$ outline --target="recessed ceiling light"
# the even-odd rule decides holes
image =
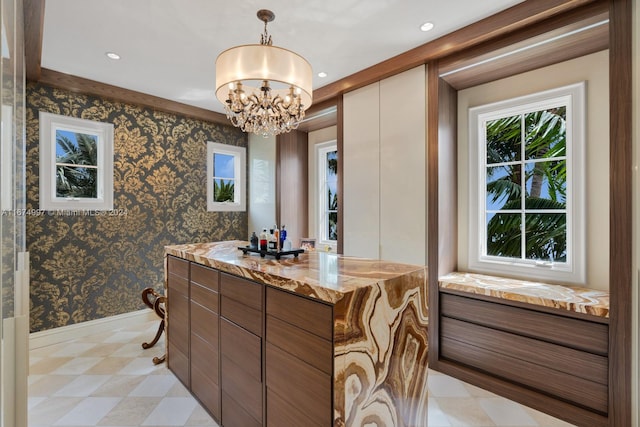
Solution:
[[[121,57],[117,53],[113,52],[106,52],[106,56],[111,59],[114,60],[119,60]]]
[[[420,30],[424,32],[430,31],[430,30],[434,28],[434,24],[430,22],[426,22],[420,26]]]
[[[323,78],[327,77],[328,74],[325,72],[319,72],[318,75],[318,77]]]

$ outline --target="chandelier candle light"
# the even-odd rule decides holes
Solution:
[[[271,37],[267,32],[267,23],[273,21],[275,17],[274,13],[268,10],[258,10],[257,17],[264,22],[264,32],[261,36],[260,44],[243,45],[231,48],[221,53],[216,60],[216,96],[224,106],[227,116],[235,126],[245,131],[265,136],[276,135],[296,129],[312,102],[312,69],[310,64],[301,56],[291,51],[272,45]]]

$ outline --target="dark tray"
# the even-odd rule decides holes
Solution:
[[[260,254],[263,259],[267,255],[274,256],[276,260],[280,260],[281,256],[289,255],[293,255],[296,259],[300,253],[304,253],[304,249],[294,249],[286,251],[276,251],[255,249],[247,246],[248,247],[238,247],[239,250],[242,250],[245,256],[248,252]]]

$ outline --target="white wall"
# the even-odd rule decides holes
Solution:
[[[468,108],[562,86],[581,81],[587,81],[587,128],[586,167],[587,269],[587,281],[583,286],[596,289],[609,289],[609,111],[608,104],[609,94],[608,51],[602,51],[594,54],[460,91],[458,95],[458,235],[458,267],[461,271],[468,270],[468,175]]]
[[[266,138],[251,133],[248,137],[248,159],[247,163],[249,188],[248,199],[248,229],[247,240],[254,230],[258,234],[265,227],[269,228],[275,224],[276,218],[276,208],[275,204],[276,198],[276,140],[274,135]]]
[[[316,171],[318,159],[316,157],[315,147],[318,144],[337,140],[337,126],[330,126],[330,127],[309,132],[308,135],[308,169],[309,173],[308,188],[308,223],[309,237],[318,238],[317,233],[317,228],[318,214],[317,210],[318,192],[318,177]],[[338,158],[338,163],[342,160]]]

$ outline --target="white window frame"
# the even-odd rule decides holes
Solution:
[[[40,136],[40,197],[39,206],[40,210],[76,210],[80,211],[93,210],[113,210],[113,140],[114,126],[110,123],[104,123],[43,112],[39,112]],[[94,135],[97,139],[97,198],[56,197],[56,134],[58,130]]]
[[[208,141],[207,144],[207,211],[246,211],[246,148]],[[214,201],[214,154],[220,154],[229,155],[234,157],[234,202],[218,202]]]
[[[586,228],[585,213],[585,158],[586,135],[585,128],[585,81],[567,86],[469,109],[469,255],[469,267],[472,271],[513,275],[536,279],[585,284],[586,268],[585,232]],[[566,105],[566,132],[567,192],[566,198],[567,256],[566,263],[557,263],[545,261],[510,259],[486,255],[486,140],[485,123],[498,118],[551,108],[559,105]]]
[[[316,162],[316,171],[317,183],[316,194],[317,206],[316,213],[317,219],[316,231],[318,240],[318,244],[324,246],[328,245],[336,249],[337,245],[337,240],[332,240],[328,239],[325,225],[328,220],[327,216],[328,206],[327,194],[325,185],[326,183],[326,173],[327,167],[326,156],[328,152],[337,151],[337,141],[333,140],[322,143],[316,144],[315,148]]]

